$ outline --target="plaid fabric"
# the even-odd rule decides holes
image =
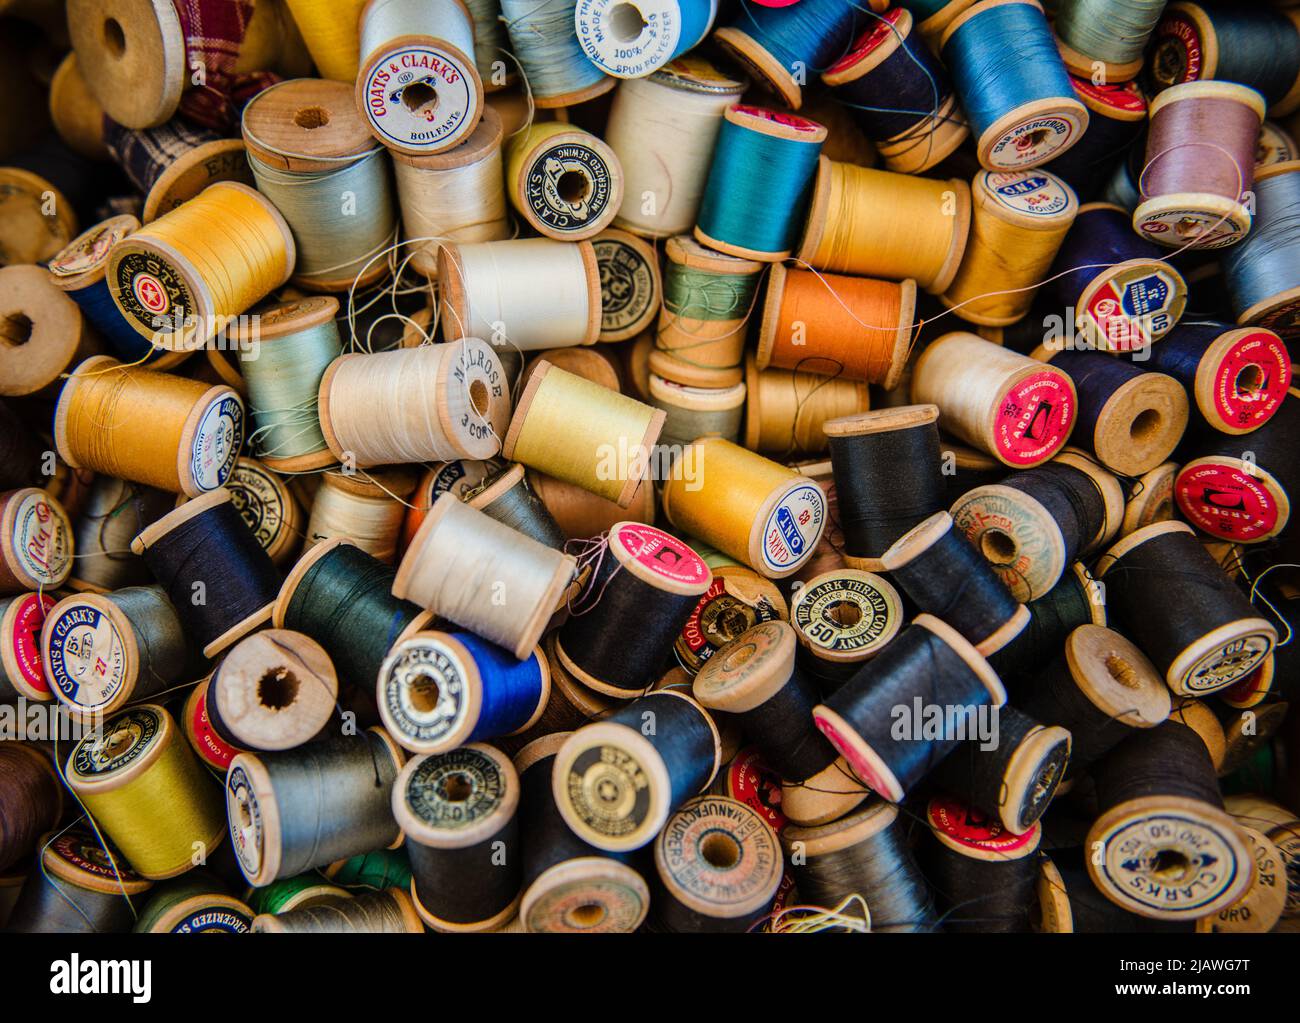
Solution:
[[[253,15],[254,0],[174,0],[185,38],[188,82],[180,104],[180,114],[196,124],[224,133],[237,126],[239,113],[246,102],[259,92],[280,79],[272,73],[263,71],[238,73],[235,67],[246,32]],[[205,80],[203,85],[192,85],[196,65],[203,68]]]
[[[163,125],[151,129],[135,130],[125,128],[106,116],[104,120],[104,141],[111,155],[142,195],[146,195],[162,173],[170,164],[196,146],[215,140],[221,136],[205,129],[192,127],[177,117]]]

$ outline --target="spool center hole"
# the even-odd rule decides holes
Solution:
[[[127,43],[124,31],[120,23],[115,18],[108,18],[103,25],[103,35],[106,48],[115,59],[119,59],[124,55]]]
[[[442,783],[442,794],[449,802],[462,802],[469,798],[473,791],[473,786],[469,777],[462,773],[456,773],[449,775]]]
[[[612,34],[621,42],[631,42],[640,36],[647,24],[639,9],[631,3],[619,3],[611,9],[609,23]]]
[[[1203,224],[1198,220],[1190,218],[1183,218],[1176,223],[1175,228],[1176,233],[1180,238],[1187,239],[1191,239],[1199,237],[1203,232]]]
[[[1158,851],[1155,855],[1152,866],[1152,873],[1163,881],[1174,882],[1185,876],[1189,870],[1191,865],[1187,856],[1177,849],[1167,848]]]
[[[323,127],[329,123],[330,119],[328,112],[320,107],[309,107],[297,111],[294,117],[294,122],[297,126],[306,130],[313,130]]]
[[[416,82],[407,86],[402,92],[402,103],[410,111],[415,114],[422,114],[431,111],[437,104],[437,92],[432,86],[422,82]]]
[[[258,681],[258,697],[261,705],[271,710],[281,710],[292,705],[296,700],[300,683],[295,674],[282,666],[266,671]]]
[[[1008,564],[1016,558],[1017,549],[1015,542],[1009,534],[999,529],[989,529],[981,536],[980,543],[981,552],[986,559],[995,564]]]
[[[1141,682],[1137,672],[1129,662],[1119,655],[1111,654],[1105,659],[1105,667],[1114,680],[1127,688],[1134,689],[1140,688]]]
[[[1154,437],[1161,427],[1162,417],[1155,409],[1148,409],[1141,412],[1132,422],[1130,428],[1131,439],[1138,443],[1145,443]]]
[[[33,321],[26,315],[22,313],[12,313],[0,321],[0,338],[4,343],[13,347],[18,347],[23,345],[31,339],[34,328]]]
[[[836,625],[845,628],[851,628],[857,625],[862,619],[862,610],[857,604],[846,600],[840,600],[832,603],[827,609],[827,615]]]
[[[573,908],[565,914],[566,922],[571,926],[578,929],[588,929],[601,923],[607,915],[604,907],[595,903],[586,903]]]
[[[470,383],[469,390],[470,401],[480,417],[486,416],[489,405],[489,393],[488,388],[484,381],[477,379]]]
[[[440,699],[440,688],[437,681],[433,676],[426,674],[419,674],[409,681],[409,697],[412,707],[420,713],[425,714],[432,713],[437,706]]]
[[[131,737],[129,732],[125,729],[114,732],[108,739],[105,748],[105,754],[110,759],[118,757],[128,749],[131,743]]]
[[[238,804],[238,812],[242,829],[252,826],[252,816],[250,807],[247,799],[239,799]]]
[[[590,185],[586,176],[579,172],[570,170],[562,173],[557,180],[556,186],[559,196],[566,202],[576,204],[586,199],[590,191]]]
[[[1026,137],[1025,147],[1029,149],[1035,149],[1045,143],[1052,134],[1051,129],[1041,128],[1030,132]]]
[[[1259,394],[1264,382],[1264,374],[1261,368],[1255,364],[1250,364],[1241,370],[1235,379],[1234,386],[1237,394],[1244,397],[1253,398]]]
[[[736,840],[729,835],[719,832],[715,832],[705,837],[701,843],[700,848],[701,856],[708,864],[716,869],[725,870],[735,867],[740,858],[740,847]]]

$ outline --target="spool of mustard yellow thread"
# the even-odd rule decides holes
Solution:
[[[827,449],[828,439],[822,428],[825,421],[870,410],[869,388],[866,382],[773,368],[758,370],[754,356],[751,352],[746,359],[746,396],[744,446],[748,449],[782,459],[820,454]]]
[[[352,83],[357,79],[360,60],[360,16],[368,0],[284,0],[318,71],[325,78]]]

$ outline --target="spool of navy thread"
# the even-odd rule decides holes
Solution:
[[[1134,82],[1094,85],[1091,81],[1071,75],[1071,81],[1077,95],[1089,110],[1089,124],[1080,142],[1049,162],[1045,168],[1066,180],[1084,202],[1090,201],[1128,156],[1130,150],[1142,136],[1147,122],[1148,103]],[[1136,205],[1137,192],[1133,189],[1134,205],[1129,207],[1130,212]]]

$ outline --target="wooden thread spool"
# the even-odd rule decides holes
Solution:
[[[762,267],[762,263],[706,249],[691,236],[680,235],[669,239],[665,246],[664,296],[655,335],[656,346],[693,366],[705,368],[727,368],[739,365],[743,356],[746,324],[754,308],[756,290]]]
[[[652,841],[674,810],[709,786],[721,764],[720,738],[712,717],[692,699],[673,688],[643,696],[619,709],[603,720],[585,725],[571,734],[557,752],[553,770],[553,793],[561,815],[575,834],[597,848],[613,852],[638,849]],[[642,733],[643,714],[654,714],[655,730],[650,734]]]
[[[24,743],[10,742],[0,748],[0,761],[5,767],[0,779],[0,794],[6,814],[0,824],[0,869],[6,870],[29,859],[41,835],[58,824],[63,812],[63,792],[56,769],[47,756],[34,746]]]
[[[1108,623],[1103,587],[1099,586],[1083,563],[1075,563],[1050,592],[1026,605],[1030,618],[1024,629],[1005,645],[987,657],[1002,679],[1012,683],[1036,673],[1062,649],[1068,635],[1078,626],[1088,624],[1105,627]]]
[[[720,438],[704,438],[689,446],[678,459],[662,492],[665,515],[672,524],[748,565],[761,575],[779,580],[795,573],[813,556],[826,524],[826,497],[816,483],[788,468]],[[689,465],[692,478],[678,469]]]
[[[1078,201],[1073,190],[1062,180],[1046,170],[999,172],[985,170],[977,174],[972,184],[974,211],[970,236],[960,267],[940,300],[964,320],[987,326],[1007,326],[1023,318],[1029,311],[1037,288],[1044,281],[1077,214]]]
[[[393,564],[397,557],[398,540],[405,512],[403,499],[414,486],[413,473],[401,469],[388,472],[350,475],[327,472],[313,502],[306,530],[306,549],[336,538],[344,538],[385,564]]]
[[[320,934],[324,933],[373,934],[423,934],[424,927],[409,895],[399,888],[343,897],[329,896],[315,903],[277,914],[262,913],[253,919],[251,933]]]
[[[1287,896],[1283,916],[1291,919],[1300,914],[1300,823],[1293,812],[1268,797],[1255,794],[1228,795],[1225,799],[1225,807],[1242,829],[1253,828],[1266,835],[1277,847],[1281,855],[1287,877]]]
[[[285,4],[297,27],[316,67],[325,78],[351,84],[357,79],[360,58],[359,21],[367,0],[285,0]]]
[[[826,449],[828,438],[823,429],[826,423],[844,417],[866,412],[871,403],[867,384],[863,381],[824,376],[819,374],[770,368],[759,371],[754,356],[747,356],[746,364],[745,448],[776,457],[808,456],[820,454]]]
[[[190,692],[181,711],[180,723],[186,739],[198,759],[218,776],[223,779],[231,761],[242,750],[217,733],[207,712],[207,696],[210,679],[202,679]]]
[[[153,880],[176,876],[192,869],[195,850],[214,851],[225,835],[218,795],[165,708],[145,703],[128,708],[108,720],[103,729],[83,738],[71,752],[63,774],[67,783],[104,834],[116,844],[136,872]]]
[[[250,908],[257,914],[280,915],[303,907],[317,905],[331,900],[353,898],[352,894],[343,888],[321,881],[318,876],[309,874],[282,880],[260,889],[250,886],[244,896]]]
[[[1190,415],[1187,393],[1177,380],[1163,373],[1144,371],[1139,364],[1126,363],[1102,352],[1084,349],[1057,349],[1043,344],[1030,356],[1065,371],[1072,379],[1078,399],[1078,419],[1072,437],[1075,443],[1094,454],[1100,463],[1121,476],[1140,476],[1170,456],[1182,438]]]
[[[674,642],[674,652],[678,662],[689,673],[698,672],[720,649],[760,622],[789,620],[787,603],[779,588],[773,583],[744,566],[731,564],[712,566],[713,580],[694,607]]]
[[[1211,923],[1216,932],[1239,933],[1265,933],[1271,931],[1281,918],[1285,908],[1287,893],[1285,868],[1281,852],[1272,840],[1253,828],[1241,827],[1241,831],[1253,856],[1254,864],[1253,880],[1249,889],[1237,902],[1219,911]]]
[[[451,492],[464,501],[498,471],[498,460],[486,461],[459,459],[435,465],[426,470],[408,501],[403,528],[400,548],[404,553],[435,500],[443,493]]]
[[[41,657],[40,640],[44,621],[57,599],[47,593],[27,593],[8,598],[0,598],[0,704],[16,704],[20,698],[30,702],[47,702],[53,699]]]
[[[1252,209],[1244,203],[1254,184],[1254,153],[1265,111],[1263,98],[1250,87],[1228,82],[1188,82],[1165,90],[1150,103],[1145,163],[1137,181],[1141,201],[1133,213],[1133,228],[1145,238],[1169,248],[1217,249],[1238,243],[1252,228]],[[1215,125],[1207,139],[1206,125]]]
[[[647,76],[623,81],[615,92],[604,137],[618,158],[624,177],[623,199],[613,223],[646,238],[662,238],[689,232],[694,224],[705,185],[711,157],[726,108],[738,100],[746,84],[744,78],[721,70],[696,52],[677,59]]]
[[[1251,886],[1253,856],[1238,826],[1224,810],[1210,757],[1200,736],[1181,722],[1170,720],[1142,735],[1126,738],[1092,769],[1101,814],[1088,831],[1086,846],[1099,854],[1088,858],[1088,873],[1101,894],[1130,912],[1156,919],[1194,919],[1214,914],[1238,901]]]
[[[320,423],[325,440],[336,459],[363,466],[460,458],[485,459],[498,453],[510,411],[509,389],[501,363],[489,343],[472,337],[456,341],[371,354],[351,353],[339,357],[325,370],[319,385]]]
[[[470,506],[556,550],[563,550],[567,538],[545,505],[528,484],[524,467],[516,463],[496,472],[460,495]]]
[[[71,523],[60,502],[41,489],[29,487],[0,494],[0,596],[61,586],[70,575],[73,559],[73,535]]]
[[[1223,268],[1238,323],[1277,329],[1291,337],[1296,332],[1291,324],[1300,303],[1300,288],[1297,284],[1293,268],[1300,241],[1295,219],[1300,206],[1300,163],[1294,158],[1287,162],[1259,168],[1255,176],[1254,201],[1255,225],[1250,237],[1225,256]]]
[[[437,277],[440,284],[441,320],[445,340],[476,336],[522,351],[595,343],[602,327],[599,271],[593,247],[587,242],[574,243],[531,238],[469,244],[443,244],[439,246]]]
[[[111,252],[107,274],[112,297],[129,324],[158,348],[188,350],[201,347],[262,298],[288,281],[298,258],[294,238],[282,214],[265,196],[241,183],[225,181],[209,186],[205,191],[123,240]]]
[[[502,456],[587,489],[626,508],[631,504],[636,489],[648,469],[649,456],[664,425],[665,413],[543,362],[529,380],[518,401],[502,446]],[[588,410],[583,422],[574,422],[570,411],[578,406]]]
[[[1050,463],[1006,477],[1001,483],[978,487],[964,495],[949,510],[956,527],[978,549],[1017,599],[1025,603],[1048,594],[1073,562],[1103,547],[1118,535],[1124,511],[1124,495],[1119,479],[1087,458],[1069,449]]]
[[[54,284],[49,273],[37,266],[1,266],[0,271],[0,394],[16,396],[32,395],[50,389],[71,364],[99,350],[93,334],[88,330],[78,306]]]
[[[1144,651],[1162,672],[1171,690],[1180,695],[1201,696],[1226,687],[1251,672],[1270,652],[1278,640],[1274,626],[1256,613],[1255,608],[1197,540],[1190,526],[1180,522],[1162,522],[1141,528],[1119,541],[1101,557],[1097,577],[1107,587],[1107,602],[1120,626],[1130,629]],[[1178,613],[1156,618],[1150,614],[1152,606],[1174,607]]]
[[[24,884],[6,924],[8,933],[120,933],[129,931],[134,921],[130,900],[137,898],[149,890],[152,882],[131,870],[119,852],[106,853],[89,827],[76,826],[64,831],[43,836],[38,866]]]
[[[1162,14],[1165,4],[1156,0],[1109,0],[1100,4],[1092,0],[1064,0],[1057,11],[1055,25],[1062,57],[1067,67],[1078,76],[1097,75],[1106,81],[1125,81],[1133,78],[1143,67],[1143,51]]]
[[[0,207],[0,266],[36,264],[50,258],[70,243],[79,230],[78,220],[72,204],[54,184],[39,175],[17,167],[0,167],[0,184],[5,192]],[[52,209],[52,213],[46,215],[46,209]]]
[[[221,885],[217,878],[200,870],[197,877],[193,874],[155,886],[131,930],[136,933],[191,934],[245,934],[250,932],[254,914],[247,904],[218,889]]]
[[[520,782],[511,760],[490,745],[476,743],[450,752],[418,756],[406,765],[392,790],[392,813],[409,840],[407,848],[412,868],[411,896],[422,920],[429,928],[446,932],[496,931],[517,914],[523,879],[523,855],[518,818]]]
[[[601,282],[601,328],[599,340],[603,342],[623,341],[639,335],[653,323],[661,305],[661,285],[658,254],[648,243],[622,230],[607,229],[595,237],[592,242],[599,269]]]
[[[654,524],[656,497],[654,483],[643,480],[637,487],[627,508],[623,508],[615,501],[603,498],[578,485],[529,469],[527,473],[528,484],[542,501],[566,537],[570,539],[587,539],[603,533],[618,521],[630,520]]]
[[[792,599],[790,621],[800,645],[801,663],[826,693],[857,672],[862,664],[878,654],[898,634],[903,622],[902,600],[893,586],[881,576],[851,568],[839,568],[815,576],[804,582]]]
[[[483,107],[483,84],[475,63],[474,23],[468,7],[460,0],[370,0],[361,12],[359,24],[360,69],[356,77],[356,106],[367,118],[372,134],[388,148],[413,155],[430,155],[449,150],[467,139],[477,126]]]
[[[1053,458],[1068,440],[1077,415],[1078,400],[1073,382],[1066,373],[967,333],[957,332],[942,336],[927,347],[914,366],[911,389],[913,403],[932,404],[940,408],[940,425],[945,431],[1014,468],[1029,468]]]
[[[156,586],[130,587],[102,595],[87,593],[64,598],[49,611],[41,638],[41,658],[54,695],[78,720],[113,713],[129,702],[140,702],[171,687],[185,672],[189,659],[179,617],[162,590]]]
[[[520,661],[504,650],[467,633],[455,634],[422,631],[409,635],[394,645],[378,671],[377,701],[382,721],[397,743],[415,753],[445,753],[467,744],[520,734],[535,725],[545,709],[550,696],[550,669],[539,648]]]
[[[533,540],[461,502],[452,494],[439,497],[401,561],[392,589],[393,595],[417,604],[511,651],[521,660],[534,650],[548,621],[577,572],[574,559]],[[494,588],[508,596],[504,602],[492,597]]]
[[[525,365],[516,387],[526,386],[540,364],[544,361],[613,391],[622,391],[622,377],[608,349],[591,346],[575,346],[566,348],[546,349],[532,356]]]
[[[965,253],[971,218],[970,187],[961,179],[935,180],[836,162],[821,156],[807,223],[797,255],[799,260],[821,271],[906,281],[910,279],[927,292],[941,296],[952,283]],[[864,233],[850,229],[866,220],[872,222],[872,244],[864,244]]]
[[[623,200],[623,179],[618,157],[606,143],[585,130],[560,122],[539,122],[514,137],[507,146],[506,167],[507,192],[513,207],[526,222],[543,236],[574,242],[594,237],[611,223]]]
[[[704,436],[716,436],[736,443],[740,438],[741,424],[746,405],[746,388],[743,383],[727,388],[704,388],[682,385],[652,374],[650,380],[651,405],[665,412],[666,417],[659,441],[668,448],[681,448]]]
[[[399,749],[381,729],[369,729],[361,733],[334,737],[294,749],[271,754],[240,753],[232,760],[226,779],[225,805],[232,843],[240,869],[249,883],[259,887],[371,849],[397,846],[403,837],[390,812],[390,796],[404,759]]]
[[[282,568],[297,557],[303,534],[302,513],[298,503],[283,478],[253,459],[240,457],[227,484],[232,502],[275,565]]]
[[[718,10],[715,0],[641,0],[622,6],[614,0],[580,0],[573,12],[577,39],[587,59],[607,74],[622,79],[640,79],[702,43],[712,27]]]
[[[80,70],[75,51],[69,51],[59,64],[49,84],[49,112],[55,131],[68,147],[85,158],[102,162],[111,158],[104,140],[105,122],[104,111],[92,94]]]
[[[1125,536],[1143,526],[1173,519],[1175,504],[1173,493],[1174,483],[1179,467],[1175,462],[1166,462],[1145,473],[1126,487],[1126,500],[1124,516],[1118,536]]]
[[[1044,853],[1040,860],[1040,873],[1037,888],[1040,916],[1036,929],[1041,933],[1115,934],[1119,933],[1172,934],[1204,933],[1210,930],[1208,918],[1195,921],[1154,920],[1126,911],[1103,896],[1092,883],[1081,860],[1076,865],[1062,863],[1059,869]]]
[[[502,0],[501,13],[510,37],[510,50],[517,59],[532,97],[531,104],[541,109],[566,108],[585,103],[609,92],[619,81],[606,74],[586,57],[578,40],[575,28],[576,0],[549,0],[540,6],[529,0]]]
[[[506,209],[502,152],[503,129],[500,114],[486,106],[477,127],[459,146],[440,154],[415,156],[394,151],[392,157],[410,266],[430,279],[437,279],[437,251],[439,242],[476,243],[505,239],[511,235]]]

